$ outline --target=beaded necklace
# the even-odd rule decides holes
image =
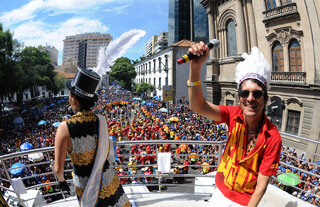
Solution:
[[[258,136],[260,130],[262,125],[263,119],[262,119],[260,123],[258,128],[255,130],[250,131],[247,136],[247,142],[246,151],[246,155],[248,155],[254,147],[256,143]]]

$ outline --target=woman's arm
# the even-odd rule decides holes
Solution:
[[[58,127],[57,132],[55,138],[55,157],[54,170],[57,175],[58,179],[60,182],[65,181],[64,175],[63,175],[65,159],[67,151],[68,145],[68,138],[70,137],[68,128],[65,121],[62,121]]]

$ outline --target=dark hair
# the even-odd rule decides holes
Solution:
[[[93,107],[95,103],[96,102],[88,100],[74,94],[70,91],[71,95],[76,97],[76,98],[78,101],[80,105],[80,110],[91,110],[92,106]]]

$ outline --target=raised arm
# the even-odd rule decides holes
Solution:
[[[198,86],[193,86],[189,87],[188,91],[189,95],[189,101],[190,109],[194,112],[213,120],[217,121],[221,121],[221,114],[220,110],[218,106],[211,103],[207,102],[204,98],[201,85],[196,85]],[[194,82],[201,81],[201,67],[208,57],[209,53],[209,48],[201,40],[201,42],[194,45],[190,48],[189,48],[188,52],[198,56],[198,58],[194,58],[190,61],[190,65],[189,82]]]
[[[55,157],[54,170],[58,177],[58,180],[61,182],[65,180],[64,175],[63,175],[65,159],[67,151],[68,145],[68,137],[70,137],[68,128],[65,121],[61,122],[57,130],[57,132],[55,138]]]

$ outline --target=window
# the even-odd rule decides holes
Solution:
[[[159,78],[159,83],[158,87],[160,90],[161,86],[161,78]]]
[[[283,49],[280,43],[278,42],[276,42],[273,47],[272,53],[273,63],[273,72],[283,72],[284,70],[284,64],[283,53]]]
[[[235,56],[237,53],[236,36],[235,23],[233,19],[230,19],[227,24],[227,56]]]
[[[295,39],[291,41],[289,45],[289,58],[290,66],[289,71],[292,72],[301,72],[302,70],[301,52],[300,45],[297,40],[295,40]]]
[[[232,100],[226,100],[226,105],[229,106],[234,106],[234,101]]]
[[[154,84],[153,84],[155,88],[156,86],[156,78],[154,78]]]
[[[149,74],[151,74],[151,62],[149,62]]]
[[[268,111],[268,115],[270,119],[271,122],[275,125],[276,125],[279,130],[281,130],[282,119],[283,115],[283,111],[285,107],[284,106],[281,99],[277,97],[271,99],[272,101],[272,103],[267,107]]]
[[[292,0],[281,0],[281,5],[286,5],[292,3]]]
[[[299,111],[289,110],[288,111],[288,115],[287,120],[286,131],[287,133],[296,134],[296,135],[298,134],[300,118],[300,113]]]
[[[156,60],[153,61],[154,65],[153,63],[154,66],[153,67],[153,72],[156,73]]]
[[[166,56],[165,59],[165,64],[167,70],[168,68],[168,56]]]
[[[267,10],[269,10],[275,8],[276,8],[276,1],[274,0],[266,0],[266,6]]]
[[[168,77],[166,77],[165,80],[165,85],[168,86]]]
[[[159,58],[159,71],[161,71],[161,58]]]

